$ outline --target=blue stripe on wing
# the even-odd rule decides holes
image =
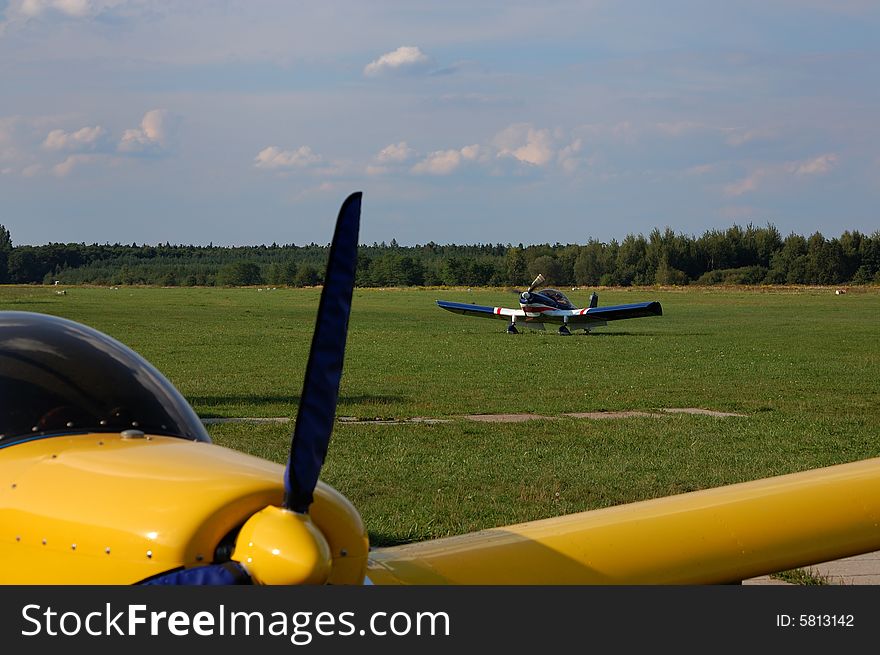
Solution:
[[[451,312],[466,315],[504,319],[509,321],[510,317],[494,313],[496,312],[494,307],[438,300],[436,302],[438,306]]]
[[[572,317],[572,321],[581,322],[582,319],[593,319],[605,321],[654,316],[662,316],[662,309],[661,304],[657,301],[621,305],[591,308],[584,314],[576,317]]]

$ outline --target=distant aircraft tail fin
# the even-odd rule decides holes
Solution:
[[[598,294],[595,292],[593,292],[590,297],[589,304],[589,308],[594,308],[598,306]]]

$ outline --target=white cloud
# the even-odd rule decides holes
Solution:
[[[770,170],[766,168],[757,168],[744,178],[736,182],[729,184],[724,187],[724,195],[731,197],[735,197],[757,190],[761,181],[770,174]]]
[[[483,150],[479,145],[475,144],[474,145],[464,146],[460,151],[462,158],[468,161],[474,161],[480,158],[481,154]]]
[[[430,59],[417,46],[402,46],[393,51],[385,54],[370,63],[364,68],[364,75],[372,77],[387,73],[393,73],[414,72],[426,69],[430,63]]]
[[[380,163],[398,163],[403,162],[412,157],[416,153],[408,145],[405,140],[398,143],[389,145],[384,148],[376,155],[375,160]]]
[[[447,175],[453,172],[460,164],[462,160],[462,154],[460,150],[451,150],[436,151],[429,154],[425,159],[413,166],[412,172],[419,174]]]
[[[447,175],[453,172],[464,162],[473,162],[482,159],[483,148],[476,144],[472,144],[459,149],[450,149],[431,152],[427,157],[413,166],[411,171],[416,174]]]
[[[800,162],[796,162],[791,165],[793,172],[797,175],[819,175],[827,173],[836,166],[838,159],[837,155],[832,153],[824,154],[812,159]]]
[[[368,175],[374,176],[388,173],[392,166],[402,164],[413,157],[416,153],[413,149],[409,147],[406,141],[388,145],[384,148],[374,157],[372,162],[366,166],[365,171]]]
[[[736,147],[758,140],[766,140],[776,136],[776,132],[769,128],[756,128],[746,130],[736,129],[732,130],[726,140],[727,144]]]
[[[837,164],[838,156],[833,153],[827,153],[810,159],[790,162],[775,165],[758,167],[754,169],[744,178],[725,187],[723,192],[728,196],[738,196],[758,190],[767,179],[781,180],[786,178],[822,175],[829,173]]]
[[[561,149],[558,154],[557,159],[560,166],[565,173],[570,174],[574,173],[580,165],[581,160],[578,155],[582,149],[583,144],[581,139],[577,138],[568,145]]]
[[[168,146],[169,132],[167,123],[168,115],[166,111],[161,109],[153,109],[144,115],[139,128],[125,130],[118,146],[118,151],[130,153],[144,153],[160,151]]]
[[[273,145],[262,150],[255,158],[255,166],[259,168],[268,169],[293,168],[300,168],[312,165],[321,161],[321,157],[315,153],[309,146],[302,146],[295,150],[283,150]]]
[[[506,128],[496,135],[493,141],[498,150],[498,156],[503,157],[507,156],[512,157],[522,162],[537,166],[544,166],[552,160],[555,154],[552,144],[552,138],[548,129],[536,129],[527,124],[515,124]]]
[[[84,127],[74,132],[67,133],[60,129],[52,130],[47,136],[43,143],[43,147],[49,150],[63,150],[72,151],[91,150],[95,149],[106,132],[99,126],[94,127]]]
[[[8,11],[11,17],[20,16],[24,18],[37,18],[54,11],[71,18],[83,18],[95,16],[108,9],[123,3],[124,0],[23,0],[19,2],[12,2]]]
[[[54,166],[52,170],[54,174],[60,177],[64,177],[70,174],[75,167],[82,164],[89,163],[95,160],[96,155],[81,154],[69,155],[63,162],[62,162]]]
[[[435,150],[419,161],[410,169],[413,174],[449,175],[467,163],[496,168],[499,159],[513,160],[532,167],[548,168],[554,166],[568,175],[574,173],[582,163],[581,152],[585,144],[581,138],[575,138],[559,148],[556,142],[566,138],[564,130],[558,130],[554,133],[547,129],[537,129],[528,124],[514,124],[497,133],[489,144],[473,144],[458,148]],[[369,174],[387,173],[388,167],[377,159],[376,164],[367,168]],[[496,169],[495,174],[504,174]]]
[[[85,163],[111,165],[122,161],[122,156],[162,153],[170,143],[167,114],[162,110],[151,110],[144,115],[139,128],[125,130],[120,140],[114,145],[114,137],[102,125],[93,125],[69,130],[55,127],[60,120],[58,116],[36,116],[25,118],[18,116],[0,118],[0,165],[29,178],[47,172],[60,177],[66,176]]]

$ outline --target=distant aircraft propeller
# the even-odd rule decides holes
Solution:
[[[543,274],[539,274],[529,286],[526,291],[521,294],[521,302],[525,303],[529,302],[531,296],[531,292],[539,285],[545,281]]]
[[[545,281],[543,274],[539,274],[534,280],[528,288],[527,293],[532,292],[534,288]]]

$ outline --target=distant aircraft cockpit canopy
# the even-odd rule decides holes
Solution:
[[[556,302],[561,309],[572,309],[574,306],[563,293],[555,289],[548,288],[540,291],[541,294],[547,296]]]
[[[211,441],[202,423],[186,400],[159,371],[131,349],[101,332],[67,319],[27,312],[0,311],[0,445],[46,435],[91,432],[117,432],[134,429],[148,434],[165,435],[206,442]]]

